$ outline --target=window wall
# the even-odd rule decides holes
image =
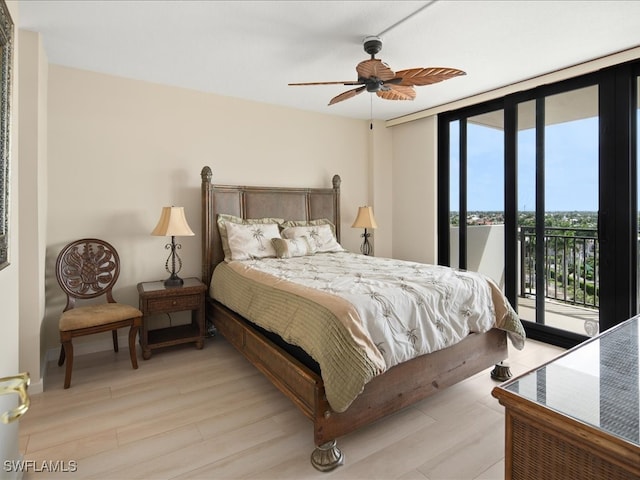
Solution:
[[[630,63],[445,114],[439,115],[438,258],[440,263],[485,273],[500,284],[523,320],[530,336],[565,346],[571,346],[637,313],[638,237],[637,162],[638,66]]]

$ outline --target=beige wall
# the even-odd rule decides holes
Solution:
[[[180,276],[200,276],[200,169],[205,165],[212,167],[215,183],[299,186],[330,186],[333,173],[341,174],[342,243],[347,249],[358,250],[361,232],[350,228],[358,207],[374,200],[371,188],[370,130],[368,122],[295,110],[126,79],[53,65],[48,66],[48,212],[46,273],[47,283],[45,326],[42,342],[49,348],[58,346],[57,318],[64,304],[61,292],[52,279],[55,257],[64,243],[86,236],[101,237],[114,244],[121,256],[122,268],[115,296],[121,301],[137,305],[136,283],[164,278],[165,239],[150,236],[163,205],[184,205],[188,221],[197,236],[181,238],[184,266]],[[380,249],[390,250],[382,240]],[[377,163],[391,160],[383,156]],[[391,141],[381,136],[380,142]]]
[[[20,83],[19,104],[20,108],[19,125],[20,168],[22,172],[19,185],[20,273],[19,293],[20,315],[20,366],[21,370],[30,372],[33,379],[31,389],[32,393],[43,388],[40,383],[42,351],[40,340],[40,331],[45,309],[45,270],[47,193],[46,144],[47,63],[39,33],[19,31],[20,55],[19,69]]]
[[[393,194],[392,214],[393,220],[393,233],[392,256],[396,258],[427,263],[437,263],[436,246],[436,187],[437,183],[436,156],[437,145],[436,140],[436,132],[437,124],[436,117],[429,117],[392,127],[393,168],[392,188]]]
[[[392,208],[393,202],[393,191],[392,187],[393,173],[393,150],[392,146],[393,140],[392,129],[386,127],[383,121],[375,121],[370,132],[370,140],[369,144],[371,161],[369,173],[370,189],[371,195],[369,199],[369,204],[374,206],[374,214],[379,227],[372,232],[372,243],[374,247],[374,255],[381,257],[392,257],[392,249],[394,233]]]

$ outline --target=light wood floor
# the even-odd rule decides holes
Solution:
[[[147,361],[139,359],[139,370],[131,369],[127,349],[122,347],[119,353],[103,352],[76,357],[71,388],[63,391],[63,368],[52,361],[48,366],[44,393],[33,395],[31,408],[19,423],[20,449],[26,459],[35,462],[76,461],[77,472],[58,474],[27,472],[23,478],[178,479],[206,478],[317,479],[503,479],[504,425],[503,407],[489,394],[496,383],[489,378],[490,369],[375,424],[338,440],[346,460],[345,465],[329,473],[319,473],[310,465],[309,456],[314,447],[311,423],[253,367],[221,338],[207,339],[203,351],[189,345],[158,351]],[[529,340],[523,352],[512,349],[509,361],[515,376],[559,354],[561,349]]]

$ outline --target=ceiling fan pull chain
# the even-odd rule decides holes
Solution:
[[[370,94],[370,130],[373,130],[373,94]]]

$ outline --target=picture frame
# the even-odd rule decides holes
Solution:
[[[14,25],[6,4],[5,0],[1,0],[0,5],[0,271],[9,265],[9,254],[10,196],[10,148],[11,98],[14,42]]]

